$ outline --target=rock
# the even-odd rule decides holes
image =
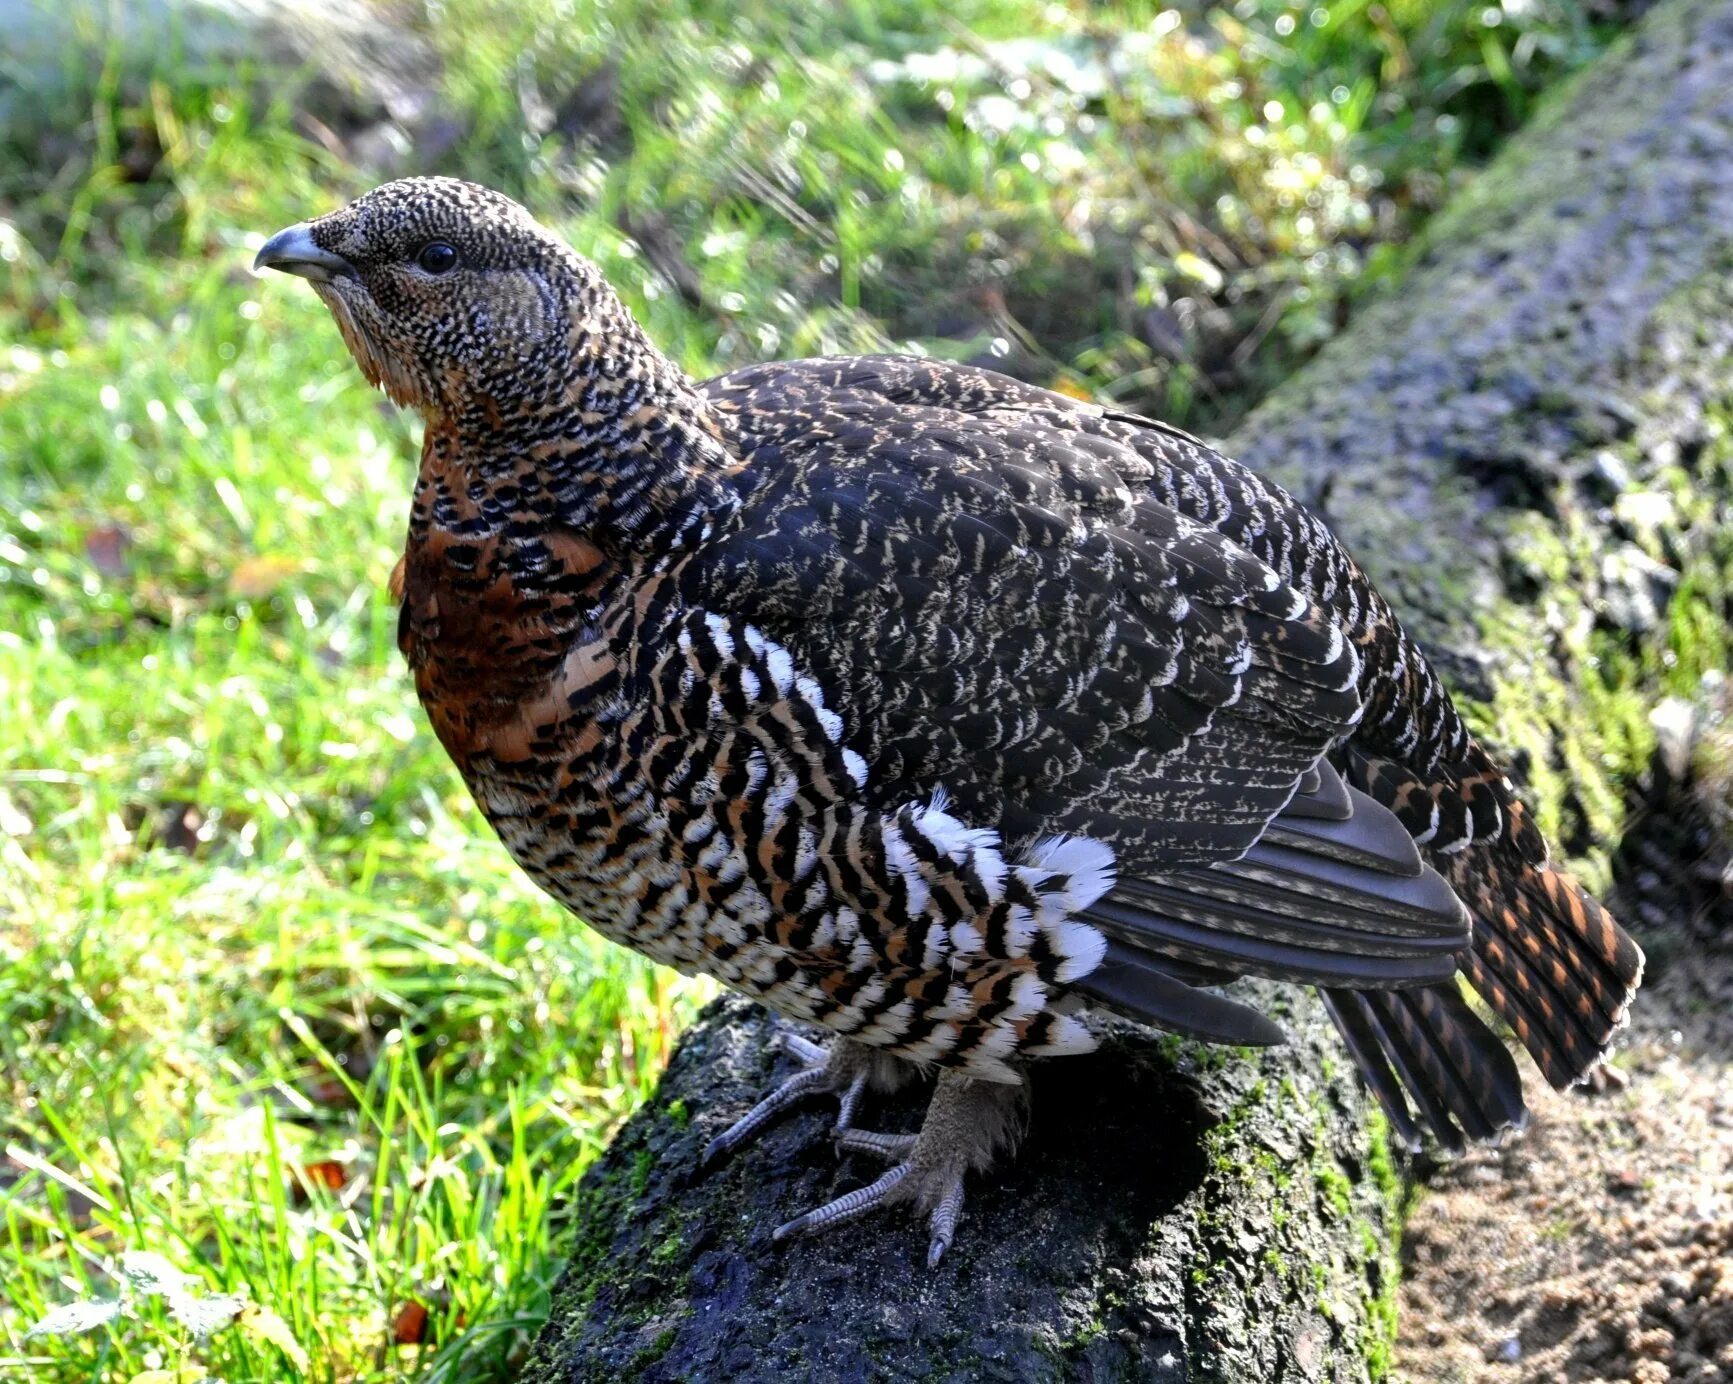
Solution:
[[[1604,555],[1601,561],[1600,615],[1614,627],[1639,634],[1650,634],[1661,626],[1669,601],[1680,580],[1679,574],[1651,557],[1635,544],[1625,542]]]
[[[573,1261],[557,1290],[551,1323],[521,1377],[524,1381],[982,1379],[1363,1381],[1370,1302],[1395,1269],[1386,1251],[1392,1185],[1382,1182],[1345,1060],[1322,1061],[1337,1041],[1321,1009],[1304,994],[1257,996],[1281,1008],[1297,1046],[1242,1055],[1214,1054],[1122,1024],[1098,1054],[1037,1068],[1030,1138],[1004,1173],[975,1182],[956,1242],[935,1271],[925,1268],[925,1232],[905,1209],[839,1227],[827,1236],[773,1246],[772,1226],[875,1175],[866,1160],[838,1161],[825,1133],[835,1108],[816,1101],[720,1169],[699,1171],[698,1151],[789,1067],[771,1053],[772,1020],[735,998],[713,1004],[681,1041],[654,1102],[631,1121],[583,1181]],[[867,1113],[870,1125],[906,1128],[917,1118],[919,1092]],[[1313,1148],[1297,1163],[1270,1150]]]
[[[7,63],[0,79],[0,131],[21,144],[46,132],[112,55],[121,83],[141,97],[152,80],[183,81],[191,74],[234,79],[237,74],[255,73],[265,99],[292,88],[296,110],[341,136],[390,121],[409,137],[440,117],[437,97],[440,63],[429,42],[394,18],[390,8],[335,0],[131,0],[122,6],[89,0],[47,5],[40,0],[0,0],[0,31],[6,34]]]
[[[1591,490],[1605,500],[1611,500],[1622,494],[1631,487],[1633,480],[1629,467],[1617,453],[1603,450],[1595,454],[1591,470],[1587,479]]]
[[[1656,735],[1656,758],[1673,783],[1682,783],[1688,776],[1697,733],[1698,713],[1693,703],[1683,697],[1671,696],[1658,703],[1649,714],[1649,722]]]

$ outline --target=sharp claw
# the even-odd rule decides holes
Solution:
[[[963,1177],[959,1172],[948,1187],[932,1214],[929,1222],[932,1233],[927,1260],[929,1269],[936,1267],[953,1240],[964,1198]]]
[[[777,1227],[772,1234],[773,1241],[781,1241],[792,1236],[832,1225],[858,1216],[880,1205],[911,1170],[911,1164],[903,1163],[891,1168],[872,1184],[849,1193]]]
[[[701,1162],[707,1166],[752,1136],[783,1109],[801,1099],[824,1082],[826,1073],[822,1067],[809,1067],[786,1080],[756,1105],[741,1119],[710,1141],[703,1152]]]

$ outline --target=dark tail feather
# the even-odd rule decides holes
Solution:
[[[1602,1061],[1641,980],[1644,960],[1641,949],[1606,911],[1568,876],[1544,864],[1533,864],[1502,843],[1489,849],[1467,850],[1438,863],[1473,917],[1473,945],[1462,966],[1473,987],[1522,1040],[1552,1086],[1560,1090],[1580,1080]]]
[[[1506,1129],[1523,1127],[1527,1120],[1520,1078],[1511,1054],[1468,1005],[1454,983],[1404,991],[1325,990],[1323,994],[1333,1020],[1389,1120],[1396,1137],[1411,1151],[1418,1151],[1423,1128],[1450,1152],[1461,1152],[1468,1142],[1493,1139]]]
[[[1516,1033],[1554,1087],[1562,1089],[1585,1077],[1603,1058],[1642,977],[1643,955],[1634,941],[1573,879],[1548,865],[1546,843],[1506,777],[1479,746],[1471,743],[1457,761],[1435,766],[1423,775],[1400,763],[1350,750],[1349,759],[1352,781],[1397,816],[1468,909],[1472,920],[1472,946],[1461,957],[1461,968],[1477,992]]]
[[[1278,1024],[1252,1008],[1202,987],[1234,978],[1220,973],[1203,972],[1171,959],[1157,956],[1110,938],[1101,964],[1075,984],[1076,991],[1121,1014],[1162,1029],[1214,1042],[1253,1046],[1281,1044],[1286,1037]]]

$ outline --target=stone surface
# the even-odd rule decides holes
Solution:
[[[925,1230],[906,1210],[882,1213],[782,1248],[769,1241],[773,1226],[877,1175],[870,1159],[837,1160],[826,1134],[836,1106],[816,1102],[712,1173],[698,1168],[702,1147],[791,1067],[770,1051],[771,1019],[742,1000],[719,1000],[684,1037],[653,1103],[633,1119],[586,1178],[578,1201],[574,1257],[525,1380],[1007,1380],[1363,1380],[1371,1300],[1387,1287],[1391,1171],[1364,1128],[1361,1103],[1322,1011],[1306,994],[1269,998],[1297,1037],[1292,1048],[1243,1054],[1157,1039],[1126,1026],[1097,1054],[1037,1070],[1030,1133],[1021,1155],[1000,1174],[974,1182],[959,1237],[937,1270],[925,1268]],[[867,1110],[868,1128],[912,1128],[924,1091]]]

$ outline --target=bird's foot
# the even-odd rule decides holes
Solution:
[[[826,1094],[838,1096],[839,1112],[834,1131],[838,1136],[851,1130],[860,1101],[868,1089],[893,1090],[901,1083],[907,1065],[863,1044],[838,1039],[828,1049],[797,1034],[784,1031],[780,1037],[781,1047],[804,1065],[797,1072],[780,1083],[739,1120],[708,1143],[701,1158],[707,1166],[758,1137],[778,1116],[807,1098]]]
[[[878,1208],[910,1202],[927,1217],[930,1237],[927,1261],[930,1268],[937,1265],[953,1239],[963,1206],[965,1174],[987,1170],[997,1155],[1012,1146],[1021,1130],[1026,1103],[1023,1087],[975,1080],[942,1070],[919,1133],[897,1135],[840,1127],[836,1139],[840,1151],[871,1154],[892,1164],[880,1178],[775,1228],[773,1239],[822,1231]]]

